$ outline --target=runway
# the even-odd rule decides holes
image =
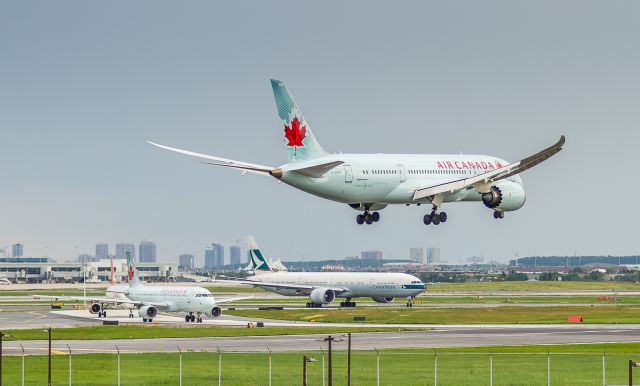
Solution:
[[[409,332],[357,333],[352,334],[352,346],[354,350],[392,349],[401,348],[423,348],[433,349],[450,347],[502,346],[565,344],[607,343],[618,342],[640,342],[640,327],[615,325],[535,326],[503,325],[505,326],[437,326],[434,330]],[[193,338],[135,339],[99,340],[55,340],[52,345],[55,354],[65,354],[68,350],[67,345],[76,353],[115,353],[118,349],[124,353],[165,352],[176,352],[178,347],[184,350],[202,352],[206,351],[245,352],[292,351],[319,350],[326,335],[311,334],[307,335],[235,337]],[[27,354],[43,354],[47,352],[47,341],[21,341]],[[22,352],[18,342],[4,342],[5,355],[18,355]],[[334,348],[346,349],[346,340],[334,344]]]

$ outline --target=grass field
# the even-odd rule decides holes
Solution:
[[[398,308],[386,309],[382,312],[377,308],[335,309],[266,310],[228,310],[228,314],[247,317],[322,322],[353,322],[354,316],[365,316],[365,322],[374,323],[423,323],[446,324],[483,324],[506,323],[566,323],[568,315],[581,315],[586,323],[640,323],[640,306],[619,306],[597,307],[582,306],[560,307],[535,307],[516,307],[468,308],[432,308],[424,307],[396,309]]]
[[[627,363],[629,359],[639,359],[640,344],[611,344],[601,345],[500,347],[456,349],[441,349],[437,351],[438,385],[476,385],[489,384],[490,360],[493,365],[493,385],[536,385],[547,384],[547,350],[549,354],[551,383],[555,385],[602,385],[602,353],[606,351],[605,362],[607,384],[625,384],[627,377]],[[436,354],[431,350],[380,351],[380,385],[434,385]],[[121,354],[121,385],[179,385],[179,357],[177,353],[154,353],[150,354]],[[269,355],[265,353],[233,353],[223,352],[222,357],[222,385],[268,385]],[[309,385],[322,385],[322,353],[316,349],[306,352],[284,353],[272,353],[272,384],[277,385],[298,385],[302,383],[302,356],[307,354],[318,361],[307,364]],[[117,381],[117,358],[115,354],[80,354],[72,357],[73,385],[114,385]],[[217,383],[219,354],[213,352],[187,352],[182,355],[183,385],[209,385]],[[377,357],[374,351],[357,351],[352,354],[352,385],[376,385]],[[25,361],[25,385],[46,385],[47,373],[47,356],[26,356]],[[55,385],[68,384],[69,356],[55,354],[52,361],[52,378]],[[4,357],[3,379],[8,385],[20,384],[21,357]],[[336,384],[346,384],[347,352],[335,350],[333,358],[333,379]]]
[[[609,281],[593,282],[565,281],[504,281],[500,282],[482,282],[460,283],[449,283],[427,284],[427,292],[449,292],[472,291],[565,291],[588,290],[600,290],[604,291],[625,290],[640,290],[640,284],[628,282],[613,282]]]
[[[407,331],[416,329],[380,328],[344,328],[286,327],[253,328],[219,327],[183,327],[139,326],[97,326],[93,327],[59,328],[52,330],[53,340],[75,340],[138,339],[169,338],[214,337],[249,336],[297,335],[304,334],[331,334],[353,332],[384,332]],[[47,333],[41,329],[20,329],[16,330],[4,330],[5,340],[9,341],[28,340],[38,340],[47,339]]]

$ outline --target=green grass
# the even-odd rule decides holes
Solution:
[[[607,345],[531,346],[513,348],[487,347],[462,349],[441,349],[437,351],[439,385],[476,385],[489,384],[489,352],[493,352],[493,385],[546,385],[547,375],[547,349],[551,354],[551,383],[555,385],[600,385],[602,381],[602,352],[606,351],[607,384],[623,384],[627,381],[627,359],[636,359],[640,348],[639,344],[611,344]],[[386,350],[380,352],[380,385],[434,385],[434,350]],[[121,385],[178,385],[179,359],[177,353],[121,354]],[[268,385],[268,353],[233,353],[223,352],[222,357],[222,384],[227,385]],[[316,350],[306,352],[272,353],[272,384],[277,385],[298,385],[302,383],[302,356],[307,354],[318,361],[307,364],[309,385],[322,385],[322,353]],[[72,356],[74,385],[112,385],[117,383],[117,360],[115,354],[88,354]],[[217,383],[219,355],[214,352],[185,352],[182,357],[183,385],[209,385]],[[352,385],[376,385],[376,353],[372,351],[354,351],[352,355]],[[46,385],[47,371],[47,356],[40,355],[25,357],[25,385]],[[3,380],[10,385],[20,384],[21,357],[12,356],[4,358]],[[52,359],[52,378],[55,385],[68,384],[68,355],[54,355]],[[347,352],[335,350],[333,358],[333,379],[336,384],[346,384]]]
[[[24,291],[26,290],[4,290],[0,289],[0,297],[7,296],[25,296],[40,295],[63,296],[83,296],[83,289],[77,289],[63,288],[61,289],[35,290]],[[105,292],[105,289],[87,289],[87,295],[98,295],[103,296]]]
[[[610,296],[614,299],[608,300],[598,300],[597,296],[591,295],[567,296],[560,296],[556,295],[548,296],[528,296],[524,295],[506,296],[479,295],[473,296],[427,296],[429,295],[418,298],[424,304],[508,304],[535,303],[546,304],[550,303],[563,304],[592,304],[596,305],[609,304],[640,304],[640,296],[632,295],[620,295]],[[399,305],[405,302],[397,302]]]
[[[406,308],[399,309],[395,308],[381,310],[377,308],[335,309],[264,310],[229,310],[226,314],[255,318],[260,318],[324,322],[353,322],[354,316],[365,316],[365,322],[374,323],[422,323],[445,324],[483,324],[506,323],[566,323],[568,315],[581,315],[586,323],[640,323],[640,306],[613,306],[605,307],[571,306],[569,307],[520,307],[462,308],[439,308],[419,307],[410,309]]]
[[[449,283],[427,284],[427,292],[449,292],[472,291],[564,291],[587,290],[600,290],[604,291],[623,290],[640,290],[640,284],[628,282],[612,282],[608,281],[596,282],[560,281],[505,281],[501,282],[481,282],[459,283]]]
[[[384,332],[407,331],[416,329],[380,328],[367,327],[363,328],[344,328],[286,327],[247,328],[233,327],[182,327],[140,326],[95,326],[91,327],[59,328],[52,330],[53,340],[92,340],[125,339],[179,338],[208,337],[255,336],[293,335],[310,334],[329,334],[353,332]],[[4,330],[6,340],[38,340],[47,339],[47,333],[40,329],[18,329],[16,330]]]

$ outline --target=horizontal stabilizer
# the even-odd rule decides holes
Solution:
[[[289,170],[313,178],[317,178],[321,177],[328,172],[334,168],[344,163],[343,161],[335,161],[302,168]]]

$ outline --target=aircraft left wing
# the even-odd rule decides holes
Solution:
[[[33,299],[48,299],[58,301],[62,300],[73,301],[86,301],[98,303],[123,304],[128,304],[138,306],[149,305],[161,308],[165,308],[168,307],[168,303],[152,302],[147,302],[135,301],[127,299],[110,298],[102,297],[86,297],[78,296],[80,297],[70,296],[60,296],[38,295],[33,295]]]
[[[233,160],[190,151],[171,147],[159,144],[150,141],[146,141],[152,145],[167,150],[191,156],[209,160],[215,162],[204,162],[212,165],[228,167],[241,170],[244,172],[248,172],[267,176],[272,175],[274,168],[272,167],[256,164]]]
[[[298,290],[304,293],[310,293],[316,288],[322,287],[331,289],[338,294],[349,291],[348,289],[340,287],[314,286],[301,284],[293,284],[277,283],[260,281],[246,280],[214,280],[214,282],[220,282],[240,284],[251,285],[255,287],[267,287],[274,288],[291,289]]]
[[[535,166],[551,157],[560,151],[565,142],[565,137],[563,134],[558,141],[553,145],[533,155],[516,162],[512,163],[492,171],[468,178],[453,181],[428,187],[422,187],[413,190],[413,201],[423,198],[433,196],[444,193],[463,189],[478,188],[523,172]]]
[[[236,297],[224,298],[215,298],[215,303],[228,303],[236,301],[243,300],[252,299],[253,297],[253,295],[249,296]]]

